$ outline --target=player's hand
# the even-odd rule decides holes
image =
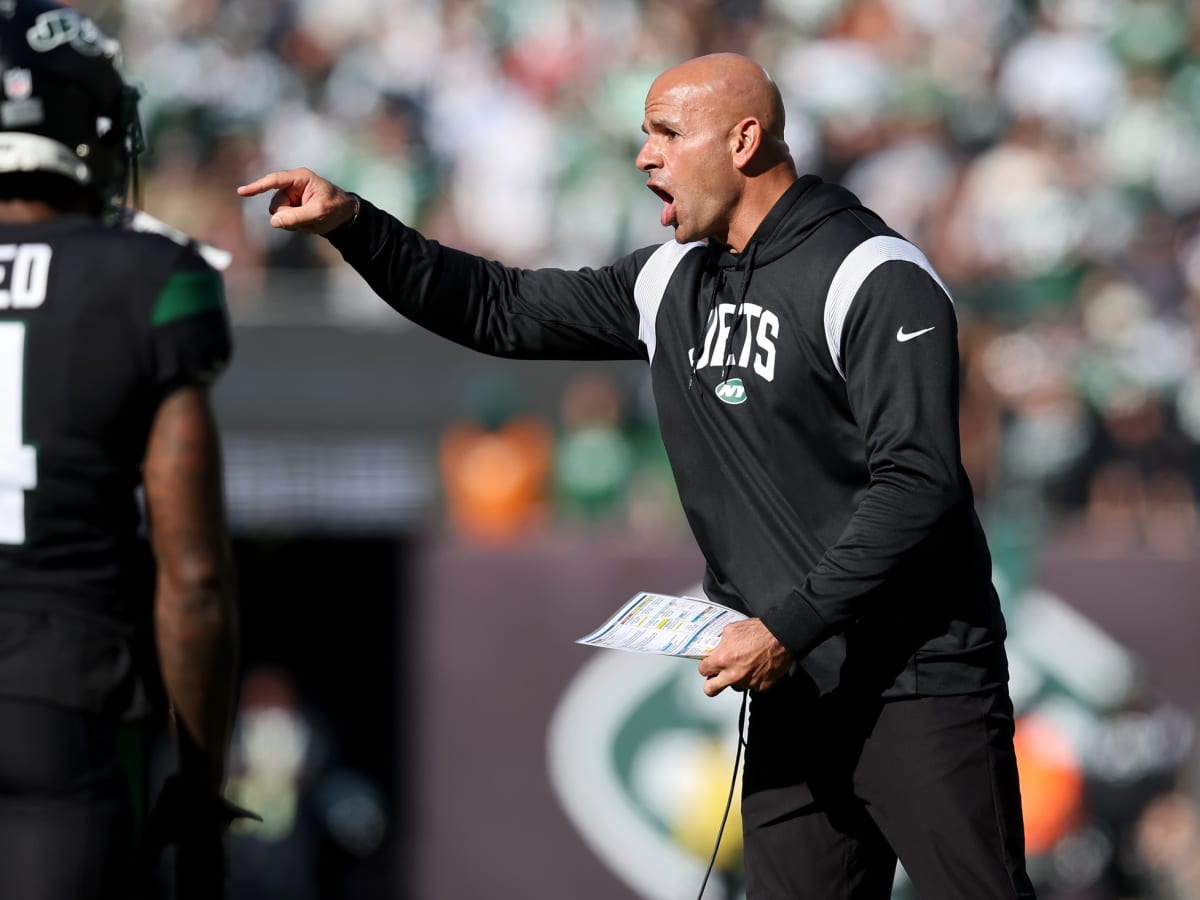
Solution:
[[[298,168],[270,173],[249,184],[238,186],[237,193],[244,198],[275,190],[269,205],[272,226],[286,230],[324,235],[353,219],[359,204],[355,197],[307,168]]]
[[[174,847],[174,867],[175,895],[178,900],[219,900],[225,896],[227,874],[226,861],[226,832],[230,823],[237,818],[249,818],[261,821],[259,816],[230,803],[195,780],[175,773],[166,780],[147,819],[142,849],[142,870],[152,872],[163,849],[169,845]]]
[[[741,691],[750,690],[761,691],[767,689],[788,672],[793,662],[791,655],[759,619],[753,618],[725,625],[719,645],[699,663],[699,673],[705,676],[704,691],[707,696],[715,696],[728,687]]]

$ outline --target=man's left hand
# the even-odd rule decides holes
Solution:
[[[766,627],[760,619],[755,618],[729,624],[724,629],[721,640],[713,652],[699,663],[699,672],[706,677],[704,692],[709,696],[715,696],[728,687],[741,691],[750,690],[761,691],[767,689],[788,672],[793,662],[792,656]]]

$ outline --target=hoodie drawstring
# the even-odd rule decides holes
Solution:
[[[757,240],[751,240],[746,249],[742,264],[743,276],[738,292],[734,321],[726,344],[722,368],[721,381],[725,382],[731,364],[736,361],[734,346],[734,339],[744,319],[744,306],[753,270],[758,244]],[[723,266],[717,265],[709,302],[707,315],[701,327],[693,354],[687,389],[691,390],[696,377],[700,359],[703,355],[708,332],[718,311],[720,294],[727,283]]]
[[[744,305],[753,271],[754,261],[758,244],[756,240],[751,240],[746,250],[742,281],[739,290],[734,320],[726,347],[722,370],[722,383],[726,380],[731,363],[736,359],[734,355],[735,337],[744,319]]]

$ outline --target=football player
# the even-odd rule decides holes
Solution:
[[[148,880],[135,877],[140,852],[174,842],[180,897],[219,897],[223,886],[223,828],[232,814],[220,795],[234,704],[237,637],[231,554],[226,530],[218,440],[207,391],[230,358],[231,341],[221,276],[188,242],[136,231],[127,216],[141,143],[136,92],[119,74],[119,47],[80,12],[42,0],[0,0],[0,736],[0,877],[7,900],[56,900],[136,896]],[[169,704],[179,762],[145,822],[146,766],[137,753],[162,686]],[[144,522],[136,495],[144,492]]]

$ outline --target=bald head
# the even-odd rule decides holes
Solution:
[[[702,102],[715,108],[730,125],[743,118],[750,117],[757,119],[768,136],[782,143],[784,137],[785,115],[782,97],[775,82],[763,67],[747,57],[734,53],[717,53],[694,58],[665,71],[655,82],[654,89],[665,91],[681,87]]]

